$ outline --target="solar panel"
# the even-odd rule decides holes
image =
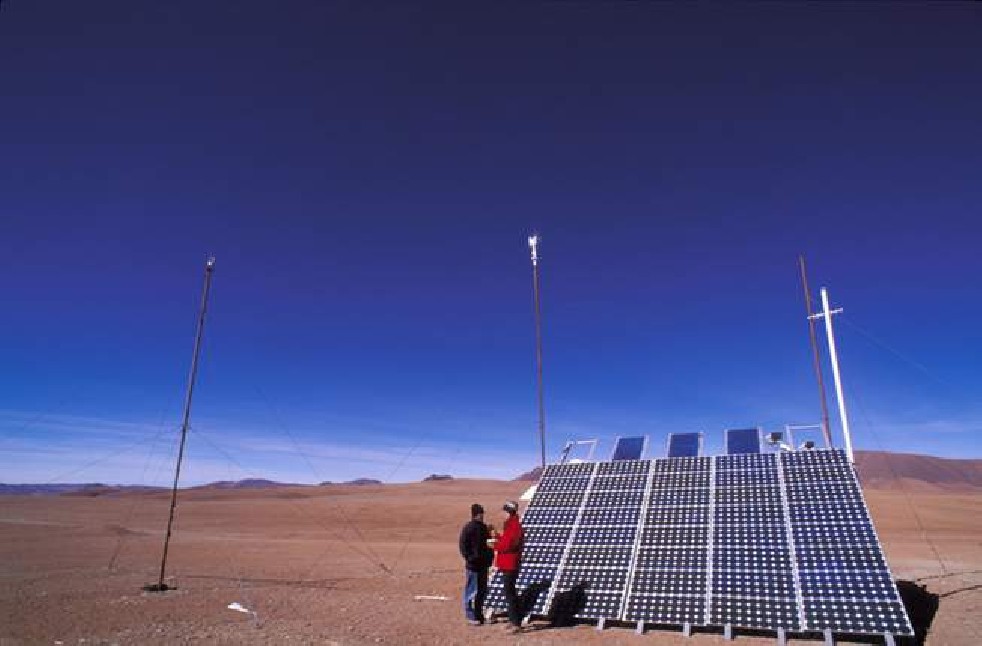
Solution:
[[[760,454],[760,437],[758,429],[730,429],[725,432],[726,453],[729,455],[746,454]]]
[[[617,439],[611,460],[613,461],[634,460],[639,460],[642,455],[646,441],[646,436],[634,436],[630,437],[622,437]]]
[[[702,433],[670,433],[668,443],[667,457],[671,458],[682,457],[695,457],[699,455],[702,439]]]
[[[729,455],[557,465],[548,467],[523,518],[526,541],[517,587],[537,617],[563,611],[577,617],[650,623],[722,626],[760,630],[819,631],[827,629],[842,633],[910,635],[914,634],[885,559],[853,469],[841,450],[816,450],[793,453],[732,452],[741,445],[728,441]],[[486,605],[488,612],[505,609],[500,575],[493,576]],[[752,434],[753,448],[759,448],[757,430],[742,432],[744,441]]]

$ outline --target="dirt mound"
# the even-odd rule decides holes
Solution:
[[[882,452],[858,451],[856,455],[856,465],[863,487],[878,488],[889,488],[901,486],[923,489],[976,490],[982,489],[982,459],[953,459],[913,454]]]

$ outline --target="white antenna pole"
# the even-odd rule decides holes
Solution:
[[[847,456],[850,462],[854,464],[854,457],[847,413],[843,393],[837,353],[832,323],[832,315],[843,312],[842,308],[830,309],[828,293],[824,287],[820,291],[823,308],[823,312],[818,315],[824,318],[829,348],[839,412]]]
[[[533,273],[533,288],[534,306],[537,377],[538,428],[540,438],[541,466],[544,471],[546,464],[545,425],[544,391],[543,384],[543,367],[541,318],[539,272],[538,262],[539,258],[537,250],[540,239],[536,233],[528,237],[528,245],[530,250]]]

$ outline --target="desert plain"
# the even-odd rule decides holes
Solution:
[[[0,645],[27,644],[491,644],[775,644],[774,636],[738,633],[734,642],[725,642],[720,632],[696,632],[687,639],[677,631],[649,629],[643,636],[628,627],[609,627],[601,633],[588,623],[559,628],[537,620],[527,634],[507,636],[502,624],[471,627],[464,622],[461,609],[462,565],[455,543],[472,501],[494,509],[506,498],[517,498],[529,483],[514,481],[454,480],[409,484],[248,489],[196,489],[181,491],[167,570],[167,583],[176,589],[163,593],[142,593],[141,586],[156,581],[170,494],[160,491],[106,495],[0,496]],[[968,488],[949,490],[916,482],[866,485],[866,496],[895,577],[916,594],[911,611],[930,645],[982,645],[982,492]],[[255,614],[228,609],[235,602]],[[822,643],[795,636],[790,643]],[[419,600],[417,595],[448,598]]]

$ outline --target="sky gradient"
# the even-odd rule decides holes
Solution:
[[[704,431],[709,451],[719,450],[726,427],[817,422],[819,415],[795,257],[806,254],[815,294],[824,285],[846,313],[836,319],[843,376],[857,447],[982,458],[981,298],[982,112],[982,13],[975,5],[835,5],[503,4],[475,6],[294,2],[4,2],[0,8],[0,205],[0,482],[165,482],[173,459],[205,256],[216,254],[217,266],[190,437],[186,483],[257,476],[304,482],[372,477],[399,482],[442,471],[461,476],[512,477],[537,462],[530,270],[524,236],[541,232],[547,423],[551,456],[570,438],[601,437],[605,456],[617,435],[648,433],[658,456],[670,431]]]

